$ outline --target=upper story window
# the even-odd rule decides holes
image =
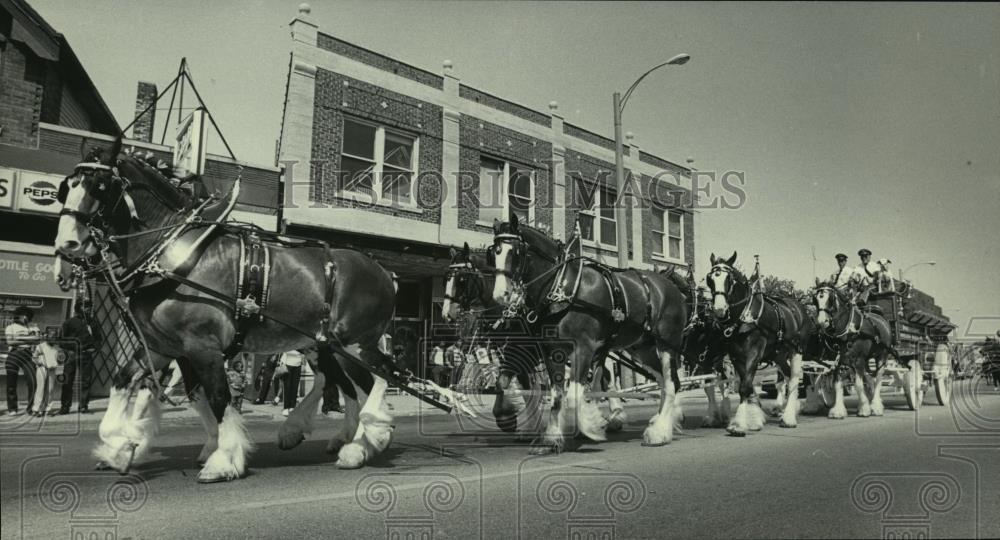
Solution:
[[[364,194],[376,200],[383,200],[406,204],[414,204],[414,180],[416,176],[416,157],[419,145],[417,138],[376,125],[345,118],[341,162],[341,187],[342,191]]]
[[[579,219],[583,240],[609,247],[617,247],[617,225],[615,217],[615,192],[609,187],[602,185],[587,185],[582,178],[577,177],[575,186],[578,195],[577,199],[581,207]]]
[[[684,260],[684,243],[683,236],[684,230],[683,213],[677,210],[669,210],[653,208],[654,224],[653,235],[658,240],[657,244],[660,248],[660,252],[652,254],[655,256],[680,261]]]
[[[479,219],[484,222],[491,222],[495,219],[506,221],[516,215],[521,223],[533,223],[534,215],[534,172],[511,163],[487,157],[481,157],[479,183]]]

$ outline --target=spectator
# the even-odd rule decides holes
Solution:
[[[448,387],[447,371],[448,371],[445,358],[446,356],[443,344],[438,344],[433,347],[430,354],[431,362],[431,380],[436,384],[443,387]]]
[[[460,338],[454,344],[447,348],[445,353],[446,361],[451,367],[451,372],[450,387],[456,388],[461,378],[465,361],[464,355],[461,350],[462,344]]]
[[[282,414],[287,417],[293,408],[297,405],[298,390],[305,350],[303,349],[283,353],[280,361],[287,369],[287,374],[285,378],[283,391],[284,395],[284,406]]]
[[[231,398],[230,405],[238,412],[242,412],[242,405],[246,383],[244,358],[243,354],[238,354],[226,362],[226,372],[231,394]]]
[[[80,389],[78,411],[82,413],[89,413],[89,393],[92,382],[93,366],[93,360],[96,349],[100,341],[99,332],[89,323],[87,307],[81,301],[75,304],[73,316],[66,320],[62,326],[62,336],[69,346],[65,349],[66,359],[60,400],[61,404],[58,414],[69,414],[72,402],[74,387],[77,372],[80,376]]]
[[[30,414],[41,418],[47,414],[54,416],[59,413],[55,410],[49,411],[49,407],[56,389],[56,371],[60,364],[60,356],[66,360],[57,344],[58,336],[56,331],[50,329],[34,349],[33,358],[36,368],[36,383],[33,410]]]
[[[257,395],[254,404],[260,405],[267,401],[272,384],[274,382],[273,386],[275,390],[275,397],[277,397],[279,386],[274,380],[280,356],[281,355],[270,355],[263,363],[255,380],[254,385]]]
[[[34,345],[38,342],[39,331],[37,326],[32,323],[34,313],[31,309],[21,305],[13,313],[14,321],[5,328],[5,336],[9,349],[5,365],[7,392],[7,412],[9,416],[19,415],[17,388],[19,370],[23,372],[27,379],[28,393],[27,413],[31,413],[31,401],[35,392],[35,382],[34,378],[35,368],[32,358]]]

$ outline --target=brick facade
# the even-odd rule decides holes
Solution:
[[[438,89],[443,88],[443,77],[358,46],[319,32],[317,38],[317,47],[395,74]]]
[[[467,186],[463,183],[459,191],[459,228],[491,233],[491,227],[476,224],[480,218],[478,205],[480,160],[484,156],[511,163],[534,171],[535,222],[531,224],[546,231],[552,231],[552,183],[550,179],[550,162],[553,148],[550,143],[465,114],[460,121],[460,168],[463,173],[461,182],[470,182]]]
[[[418,171],[416,192],[421,194],[421,199],[431,201],[440,200],[442,161],[442,111],[441,107],[323,69],[318,69],[316,75],[313,125],[311,199],[326,205],[354,208],[363,207],[375,212],[402,218],[440,224],[440,207],[424,207],[421,212],[412,212],[400,207],[375,205],[338,197],[338,181],[336,172],[340,170],[344,119],[345,115],[373,122],[408,133],[419,138]]]
[[[566,217],[566,231],[573,231],[578,214],[581,209],[581,202],[585,202],[583,194],[577,192],[575,178],[579,178],[591,186],[598,185],[606,186],[616,193],[618,183],[614,164],[576,151],[567,151],[565,156],[566,186],[567,197],[565,219]],[[632,231],[632,212],[626,212],[626,226],[628,231]],[[594,252],[609,254],[615,251],[596,248]],[[630,233],[628,247],[632,251],[632,238]],[[625,168],[626,175],[631,174],[630,169]]]
[[[546,127],[551,127],[551,117],[528,108],[481,91],[464,85],[459,85],[459,96],[464,99],[467,99],[530,121]]]
[[[45,81],[44,61],[35,56],[28,48],[17,43],[9,41],[0,45],[0,93],[3,97],[0,101],[0,143],[21,146],[33,146],[36,141],[42,110]]]

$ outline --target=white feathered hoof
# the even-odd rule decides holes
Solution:
[[[627,412],[623,409],[619,409],[611,412],[606,422],[606,430],[609,432],[620,432],[627,423]]]
[[[836,419],[838,420],[847,418],[847,413],[846,408],[842,405],[836,406],[829,411],[827,415],[829,419]]]
[[[278,434],[278,447],[283,450],[288,450],[294,448],[300,444],[305,440],[305,435],[299,426],[291,425],[286,421],[280,426]]]
[[[371,446],[374,453],[378,453],[386,449],[390,445],[395,426],[391,422],[391,417],[386,414],[382,414],[362,413],[359,418],[364,427],[364,437]]]
[[[770,416],[773,417],[780,417],[783,413],[783,407],[777,406],[773,406],[769,411]]]
[[[651,447],[655,447],[667,445],[672,441],[674,428],[674,420],[675,414],[671,411],[664,416],[660,415],[654,416],[645,430],[643,434],[643,439],[642,446]]]
[[[790,423],[785,421],[787,420],[783,419],[779,422],[779,426],[782,428],[796,428],[798,424],[794,423]]]
[[[750,431],[761,431],[766,422],[766,417],[762,409],[758,404],[754,403],[749,407],[748,414],[748,420],[747,429]]]
[[[209,458],[202,469],[199,473],[197,479],[197,483],[211,483],[226,482],[241,478],[244,472],[235,466],[225,452],[216,450]]]
[[[872,410],[870,404],[862,404],[859,408],[857,412],[857,416],[864,418],[868,417],[872,415]]]
[[[547,435],[538,438],[532,443],[529,452],[530,455],[540,455],[559,454],[564,450],[565,444],[564,438],[560,437],[552,437]]]
[[[577,424],[581,434],[593,441],[599,442],[607,440],[606,433],[607,421],[600,412],[596,404],[591,401],[586,401],[581,403],[577,410],[578,415]]]
[[[125,474],[129,471],[135,455],[135,450],[137,446],[135,443],[124,442],[116,448],[106,444],[102,443],[94,450],[93,454],[98,460],[95,470],[115,470],[121,474]]]
[[[874,416],[879,417],[884,415],[884,405],[880,402],[875,402],[871,404],[871,415]]]
[[[214,453],[217,448],[215,437],[210,442],[206,442],[201,451],[197,459],[197,464],[200,466],[204,466],[210,456]]]
[[[365,463],[367,459],[367,451],[363,444],[356,442],[352,442],[343,446],[338,453],[338,460],[335,465],[341,469],[357,469],[362,467]]]
[[[734,437],[745,437],[747,433],[743,426],[736,423],[730,423],[726,428],[727,432]]]

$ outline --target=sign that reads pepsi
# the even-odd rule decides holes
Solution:
[[[59,176],[33,172],[21,171],[17,189],[18,203],[17,210],[24,211],[58,214],[61,206],[57,200],[58,187],[63,178]]]

